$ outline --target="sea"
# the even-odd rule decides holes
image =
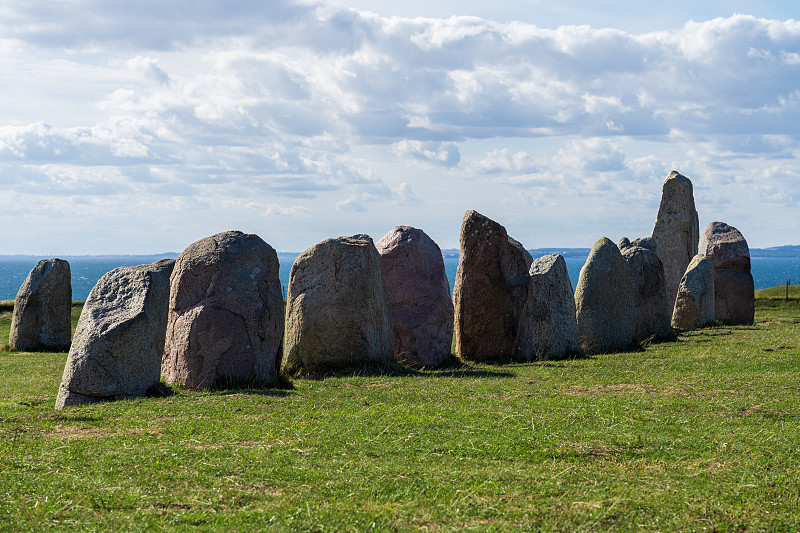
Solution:
[[[72,279],[73,300],[84,301],[95,284],[104,274],[117,267],[151,263],[166,258],[174,258],[177,254],[122,256],[63,256],[70,264]],[[759,289],[785,285],[788,280],[792,284],[800,283],[800,253],[798,257],[764,257],[752,256],[751,261],[751,271],[753,275],[755,288]],[[41,258],[33,256],[0,256],[0,300],[13,300],[28,274]],[[573,288],[576,286],[580,270],[584,264],[588,255],[588,250],[584,253],[572,251],[564,254],[569,275]],[[299,254],[286,252],[278,254],[280,266],[279,277],[285,296],[288,283],[291,265]],[[444,265],[452,293],[458,262],[458,252],[450,250],[443,252]],[[545,254],[532,250],[531,255],[535,258]]]

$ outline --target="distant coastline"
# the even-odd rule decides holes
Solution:
[[[91,255],[65,255],[57,257],[68,260],[115,260],[134,261],[140,259],[144,262],[152,262],[153,258],[177,258],[179,254],[175,252],[167,252],[160,254],[123,254],[117,255],[113,254]],[[751,258],[800,258],[800,245],[786,245],[777,247],[759,248],[750,248]],[[552,248],[541,248],[529,249],[528,252],[535,258],[552,253],[556,253],[568,258],[588,257],[591,248]],[[0,261],[13,260],[28,260],[39,259],[52,256],[47,256],[28,254],[12,254],[10,255],[0,255]],[[448,258],[458,257],[460,251],[456,248],[442,250],[443,257]],[[277,252],[278,258],[296,258],[302,252]]]

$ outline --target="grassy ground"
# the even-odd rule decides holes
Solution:
[[[53,406],[66,355],[0,352],[0,529],[190,530],[261,530],[359,531],[370,530],[622,530],[795,531],[800,529],[800,309],[796,288],[789,302],[768,292],[759,295],[755,326],[710,328],[682,335],[677,342],[650,346],[644,351],[562,362],[499,366],[463,366],[391,376],[367,376],[295,381],[293,390],[223,390],[102,404],[56,412]],[[6,341],[10,314],[0,314],[0,345]]]

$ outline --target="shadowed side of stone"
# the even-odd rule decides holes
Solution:
[[[519,344],[522,312],[528,292],[529,269],[533,259],[520,243],[510,237],[503,226],[471,209],[465,213],[461,228],[460,243],[460,254],[453,294],[456,354],[466,360],[504,362],[517,357],[517,348]]]
[[[176,261],[168,259],[149,265],[119,267],[104,275],[93,288],[84,304],[66,364],[56,403],[56,408],[102,401],[132,398],[144,396],[149,388],[159,383],[161,362],[165,341],[170,289],[170,277]]]
[[[166,342],[161,371],[164,381],[191,389],[201,389],[220,384],[254,387],[268,387],[276,385],[278,368],[282,357],[284,324],[283,301],[278,272],[279,265],[276,251],[258,236],[230,230],[190,244],[177,258],[172,276]]]
[[[524,306],[522,322],[524,331],[519,335],[517,350],[520,359],[527,360],[544,359],[559,360],[580,352],[577,328],[575,302],[572,288],[564,258],[557,254],[549,254],[535,260],[529,270],[529,278],[528,296]]]
[[[628,266],[616,245],[610,240],[604,237],[595,243],[584,266],[581,270],[575,294],[575,298],[578,333],[582,350],[587,354],[608,353],[628,350],[635,346],[636,322],[636,310],[634,297],[635,285]]]
[[[326,240],[306,250],[295,260],[290,273],[286,312],[286,354],[281,371],[288,375],[309,375],[395,369],[397,365],[394,354],[391,310],[379,254],[371,238],[367,234]]]
[[[712,324],[715,319],[715,293],[713,268],[709,259],[704,254],[697,254],[689,264],[679,286],[671,323],[672,327],[679,330],[687,331]]]
[[[708,257],[713,267],[715,295],[715,318],[728,324],[753,324],[755,306],[754,293],[754,282],[751,272],[751,264],[748,244],[739,230],[725,223],[714,221],[705,228],[699,250]]]
[[[13,350],[26,351],[68,351],[71,341],[71,310],[72,296],[70,267],[68,261],[54,258],[39,261],[29,274],[21,286],[16,296],[9,336],[9,345]]]
[[[422,230],[406,226],[397,226],[391,230],[375,244],[380,256],[390,303],[394,334],[394,352],[400,364],[414,368],[427,367],[436,367],[450,357],[452,344],[454,312],[442,254],[437,244]]]

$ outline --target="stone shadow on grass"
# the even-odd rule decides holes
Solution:
[[[434,368],[401,368],[399,375],[423,377],[446,378],[476,377],[481,378],[508,378],[517,376],[513,372],[505,370],[503,371],[475,367],[451,354],[442,364]]]

